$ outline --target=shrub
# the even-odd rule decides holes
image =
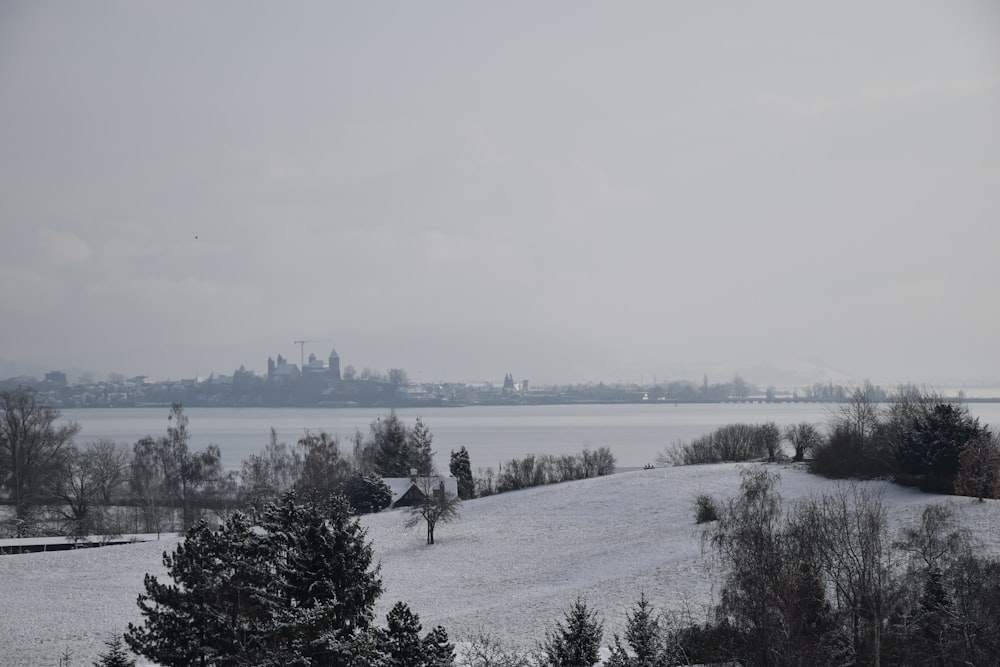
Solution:
[[[954,483],[955,494],[976,497],[981,501],[985,498],[1000,498],[1000,440],[995,436],[984,435],[968,443],[959,456],[959,470]]]
[[[579,454],[556,457],[551,455],[538,456],[530,454],[521,459],[514,459],[504,463],[496,478],[495,486],[491,486],[492,477],[476,479],[478,495],[487,495],[491,492],[499,493],[548,484],[608,475],[613,473],[616,461],[609,448],[601,447],[595,450],[585,449]],[[492,476],[492,469],[487,469],[488,475]]]
[[[694,439],[689,443],[676,443],[671,451],[664,452],[657,457],[657,462],[662,465],[695,465],[700,464],[757,460],[765,457],[778,458],[780,449],[780,430],[773,422],[761,425],[741,424],[731,424],[720,427],[708,434]]]
[[[718,508],[714,499],[711,495],[705,493],[696,495],[695,502],[695,512],[696,522],[700,524],[714,521],[718,519]]]

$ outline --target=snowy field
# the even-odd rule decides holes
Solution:
[[[701,528],[694,523],[693,497],[706,492],[721,500],[734,494],[739,483],[738,464],[641,470],[607,477],[533,489],[466,502],[457,523],[438,526],[435,546],[425,546],[423,528],[403,530],[405,515],[394,511],[364,518],[382,569],[385,591],[376,609],[381,619],[396,600],[407,601],[426,627],[443,624],[454,641],[482,630],[508,642],[532,646],[580,593],[605,621],[605,640],[621,630],[626,613],[643,591],[658,608],[703,614],[714,593],[701,551]],[[145,572],[162,575],[161,551],[175,547],[176,536],[155,542],[73,551],[0,557],[0,663],[9,667],[55,665],[65,649],[72,651],[72,666],[88,666],[104,648],[103,641],[140,617],[135,603]],[[926,504],[952,502],[961,520],[992,553],[1000,553],[1000,501],[979,502],[927,494],[874,481],[871,485],[883,488],[894,530],[917,521]],[[780,493],[789,502],[834,488],[833,483],[787,466],[774,466],[781,474]]]

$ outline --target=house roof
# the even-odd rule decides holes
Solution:
[[[454,496],[458,496],[458,490],[457,479],[453,477],[434,476],[430,477],[418,477],[416,483],[418,489],[429,488],[437,488],[441,482],[444,482],[446,493]],[[383,480],[389,488],[392,495],[392,503],[394,504],[415,484],[410,477],[404,477],[402,478],[383,478]]]

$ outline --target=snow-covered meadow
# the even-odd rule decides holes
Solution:
[[[713,598],[713,583],[701,551],[701,528],[694,523],[693,498],[700,492],[722,499],[734,494],[739,482],[739,464],[645,470],[533,489],[466,502],[456,523],[438,526],[435,546],[425,546],[423,528],[403,530],[405,516],[397,510],[363,518],[381,565],[385,591],[376,609],[381,618],[396,600],[407,601],[426,627],[443,624],[455,641],[481,630],[509,643],[533,645],[579,594],[605,619],[605,637],[620,631],[627,612],[642,592],[659,608],[701,614]],[[104,648],[104,640],[140,617],[135,603],[145,572],[163,575],[160,553],[176,546],[177,536],[153,542],[93,549],[0,557],[0,663],[11,666],[56,665],[64,649],[72,651],[72,665],[88,665]],[[1000,554],[1000,501],[976,502],[970,499],[935,496],[881,482],[865,483],[883,488],[893,529],[916,522],[926,504],[952,502],[960,519],[990,551]],[[835,484],[789,466],[774,466],[781,474],[780,492],[787,503],[832,489]]]

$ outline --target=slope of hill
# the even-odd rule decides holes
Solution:
[[[721,499],[734,494],[739,482],[738,464],[645,470],[506,494],[464,503],[459,522],[438,527],[435,546],[425,546],[423,529],[404,530],[405,515],[395,511],[364,518],[381,564],[385,590],[376,610],[381,618],[396,600],[407,601],[427,628],[441,623],[457,641],[481,629],[509,643],[534,644],[579,594],[605,619],[605,638],[621,630],[625,614],[643,591],[658,608],[702,614],[713,597],[713,582],[701,554],[701,528],[694,523],[693,500],[696,493],[709,493]],[[64,649],[73,651],[73,665],[86,665],[102,651],[105,638],[139,618],[135,601],[146,572],[163,575],[160,553],[176,546],[176,536],[157,542],[79,551],[0,557],[0,651],[6,666],[55,664]],[[867,483],[884,489],[893,529],[916,522],[926,504],[953,502],[961,520],[993,553],[1000,553],[1000,501],[977,502],[925,494],[880,482]],[[788,466],[775,466],[781,473],[780,494],[789,502],[834,488],[834,484]]]

